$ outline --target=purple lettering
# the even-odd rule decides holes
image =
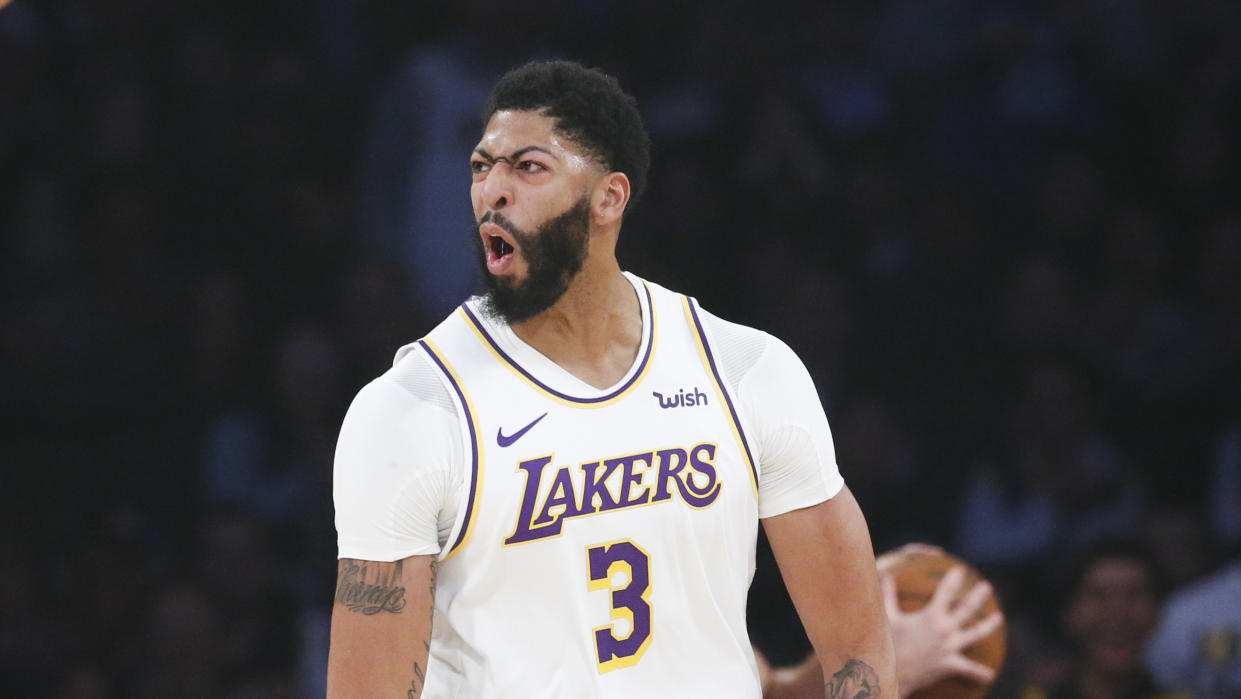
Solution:
[[[604,462],[605,467],[600,475],[596,477],[600,470],[600,462],[583,463],[580,467],[585,477],[581,509],[583,513],[592,513],[614,509],[618,506],[612,494],[606,487],[605,482],[619,466],[619,462],[615,460],[609,460]],[[595,503],[597,497],[599,502]]]
[[[713,462],[715,455],[715,444],[700,444],[692,448],[690,455],[690,464],[693,472],[707,476],[707,481],[704,486],[699,486],[693,474],[686,474],[678,481],[683,499],[692,506],[700,508],[711,504],[718,496],[721,485],[717,479],[717,475]]]
[[[576,494],[572,481],[570,469],[562,466],[557,472],[544,505],[538,517],[534,519],[533,524],[537,526],[546,524],[555,520],[558,527],[560,519],[574,517],[582,513],[575,499]],[[562,505],[563,511],[557,515],[551,515],[551,509]]]
[[[645,652],[650,642],[651,630],[651,610],[648,600],[650,585],[649,558],[646,552],[630,541],[621,540],[606,545],[588,548],[588,569],[591,589],[611,589],[612,619],[628,616],[633,625],[625,636],[617,637],[612,626],[595,629],[595,639],[600,672],[606,672],[635,663]],[[619,564],[627,569],[630,580],[624,587],[612,588],[610,578],[613,566]],[[626,614],[617,613],[624,609]]]
[[[538,495],[543,470],[553,460],[550,455],[520,462],[518,468],[526,472],[526,484],[523,494],[521,507],[514,533],[504,541],[505,545],[525,542],[536,539],[559,534],[563,519],[558,519],[546,526],[534,528],[531,521]]]
[[[688,455],[684,449],[674,447],[667,449],[659,450],[657,454],[659,469],[655,493],[650,502],[657,502],[670,499],[672,495],[669,485],[671,481],[676,481],[679,474],[688,462]]]
[[[651,452],[633,455],[611,460],[607,462],[618,461],[623,468],[619,491],[620,495],[620,500],[617,506],[622,508],[645,504],[650,501],[650,488],[643,489],[635,496],[633,492],[633,486],[641,483],[643,472],[650,466],[652,455]],[[645,467],[636,472],[634,466],[639,463],[644,464]]]
[[[673,483],[684,502],[695,508],[709,507],[718,497],[722,487],[714,462],[717,446],[703,442],[687,450],[675,447],[579,464],[582,476],[580,490],[574,478],[574,470],[567,466],[557,469],[545,496],[539,498],[544,472],[553,459],[550,455],[520,462],[517,469],[525,474],[525,486],[513,533],[503,541],[505,546],[560,535],[565,520],[584,515],[639,506],[673,499]],[[657,467],[654,486],[643,487],[644,474]],[[610,489],[607,482],[614,478],[617,482]]]

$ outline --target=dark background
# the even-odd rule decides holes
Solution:
[[[473,288],[466,157],[477,136],[480,99],[503,70],[533,57],[571,57],[613,72],[640,101],[654,144],[648,195],[627,220],[620,249],[625,268],[697,297],[711,311],[783,337],[811,367],[833,428],[841,469],[866,511],[879,552],[910,540],[936,542],[968,558],[996,581],[1010,618],[1010,658],[999,694],[1038,678],[1067,654],[1054,613],[1066,561],[1096,541],[1127,536],[1152,546],[1173,586],[1198,579],[1241,549],[1241,393],[1241,211],[1237,199],[1241,8],[1228,0],[929,0],[760,3],[589,0],[524,3],[385,0],[17,0],[0,12],[0,372],[3,536],[0,540],[0,684],[25,697],[284,697],[321,695],[335,556],[330,477],[335,435],[351,396]],[[751,603],[753,636],[777,661],[794,661],[804,649],[768,558],[761,558]]]

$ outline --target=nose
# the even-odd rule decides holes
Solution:
[[[488,171],[479,185],[481,201],[485,208],[499,210],[513,203],[512,172],[511,166],[502,160],[497,160]]]

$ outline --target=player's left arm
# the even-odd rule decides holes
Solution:
[[[351,699],[369,697],[420,697],[426,680],[436,584],[437,561],[435,555],[415,555],[391,563],[344,558],[338,561],[337,586],[331,619],[327,674],[327,699]]]
[[[861,511],[850,491],[846,487],[829,500],[764,519],[764,528],[789,593],[822,668],[824,697],[860,699],[899,696],[892,642],[885,613],[869,531]]]
[[[758,487],[759,513],[785,583],[822,668],[817,695],[858,699],[898,696],[894,655],[869,532],[860,508],[843,481],[836,462],[830,428],[813,381],[803,363],[786,344],[768,335],[760,357],[737,380],[744,425],[752,437],[759,477]]]

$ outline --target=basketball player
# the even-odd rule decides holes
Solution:
[[[571,62],[530,63],[503,76],[487,101],[482,136],[469,160],[478,252],[490,290],[467,301],[428,335],[398,352],[392,368],[360,391],[343,422],[337,450],[334,483],[340,555],[328,671],[329,697],[759,697],[761,683],[744,623],[760,520],[823,670],[825,697],[896,697],[893,653],[866,522],[837,470],[829,428],[808,373],[789,348],[767,334],[718,319],[689,298],[621,270],[614,253],[622,220],[645,186],[649,144],[634,101],[610,77]]]

